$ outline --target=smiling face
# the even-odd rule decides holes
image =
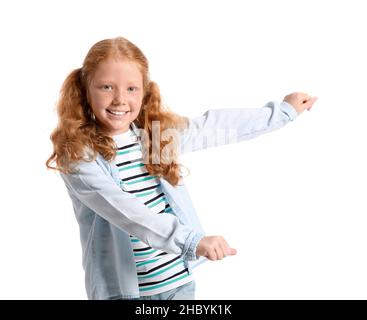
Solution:
[[[103,131],[111,136],[125,132],[129,129],[129,125],[136,119],[140,111],[144,95],[143,90],[143,78],[137,64],[121,59],[116,60],[111,58],[101,62],[98,66],[94,75],[88,87],[88,100],[94,114]]]

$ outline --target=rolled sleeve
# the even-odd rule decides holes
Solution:
[[[280,108],[283,112],[287,114],[290,120],[293,121],[298,115],[298,113],[292,105],[285,101],[284,101],[280,103]]]
[[[198,258],[196,254],[196,251],[198,244],[200,241],[204,236],[204,234],[199,234],[192,232],[188,237],[186,241],[185,240],[185,245],[183,251],[183,256],[185,260],[192,261],[197,260]]]

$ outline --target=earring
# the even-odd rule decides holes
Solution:
[[[88,114],[90,118],[94,123],[96,119],[94,114],[92,110],[90,108],[88,111]]]

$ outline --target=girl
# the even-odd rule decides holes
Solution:
[[[281,127],[296,117],[298,113],[311,108],[315,99],[303,93],[294,93],[286,96],[283,102],[269,102],[263,108],[251,109],[227,109],[209,110],[202,116],[191,120],[177,115],[163,107],[158,85],[149,79],[148,61],[140,49],[126,39],[120,37],[97,42],[89,51],[81,67],[71,72],[63,83],[57,107],[59,122],[51,137],[54,149],[46,164],[48,168],[59,170],[71,199],[80,230],[87,295],[89,299],[194,299],[195,284],[192,269],[208,259],[214,261],[237,253],[222,236],[205,236],[182,179],[181,166],[178,161],[179,153],[197,150],[221,144],[244,140]]]

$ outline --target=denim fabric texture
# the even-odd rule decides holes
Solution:
[[[82,264],[85,271],[85,283],[88,299],[127,299],[140,298],[134,257],[130,242],[129,235],[133,235],[153,248],[181,255],[190,272],[201,263],[208,260],[203,257],[196,257],[196,247],[205,234],[183,180],[177,186],[173,186],[163,178],[160,179],[161,186],[172,209],[174,214],[154,214],[132,194],[121,189],[118,170],[114,161],[106,161],[99,153],[94,161],[81,161],[75,165],[75,173],[61,175],[71,199],[77,221],[79,225],[82,250]],[[270,102],[261,108],[241,108],[211,109],[199,117],[191,119],[189,128],[182,132],[180,139],[180,152],[185,153],[225,144],[243,141],[282,127],[297,116],[296,110],[286,102]],[[175,292],[160,295],[160,297],[170,298],[174,295],[183,297],[187,295],[178,291],[185,289],[188,293],[192,288],[180,288]],[[133,130],[138,131],[134,123]]]

